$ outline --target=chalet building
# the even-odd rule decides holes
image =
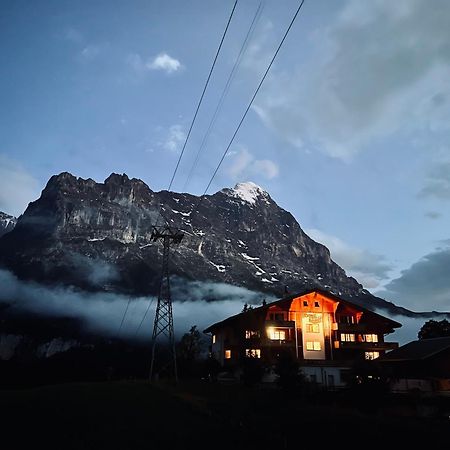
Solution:
[[[390,385],[391,391],[396,393],[421,392],[450,396],[450,337],[441,337],[412,341],[385,355],[377,361],[378,365],[382,367],[384,373],[390,380]]]
[[[211,334],[211,353],[226,370],[238,374],[244,357],[259,357],[267,368],[273,367],[280,356],[287,354],[298,360],[304,374],[310,381],[330,387],[341,387],[345,385],[345,372],[351,368],[355,360],[372,360],[397,347],[399,343],[385,342],[385,335],[391,333],[402,325],[394,321],[325,291],[315,289],[284,297],[277,301],[241,313],[209,326],[204,332]]]

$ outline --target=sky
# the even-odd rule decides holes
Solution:
[[[450,3],[445,0],[356,1],[306,0],[208,193],[251,180],[265,189],[279,205],[293,214],[307,234],[330,249],[332,258],[374,294],[414,310],[450,311],[450,26]],[[64,171],[101,182],[113,171],[144,180],[154,191],[167,189],[234,2],[221,0],[168,0],[88,1],[42,0],[38,1],[0,0],[0,210],[18,216],[38,197],[50,176]],[[173,185],[172,190],[202,195],[299,3],[292,0],[278,1],[240,0],[237,5]],[[208,135],[207,131],[239,54],[241,55]]]

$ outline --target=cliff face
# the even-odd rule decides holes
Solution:
[[[0,237],[9,232],[13,230],[17,222],[16,218],[12,216],[0,211]]]
[[[266,191],[252,183],[240,183],[233,189],[224,189],[212,195],[205,196],[199,204],[199,197],[166,191],[154,192],[141,180],[129,178],[125,175],[112,174],[103,183],[77,178],[67,172],[50,178],[40,198],[29,205],[13,230],[0,239],[0,263],[22,277],[48,283],[65,283],[92,290],[111,290],[133,294],[156,294],[161,264],[162,245],[151,241],[151,232],[160,211],[168,223],[181,228],[185,234],[181,244],[173,248],[171,256],[171,273],[178,276],[178,280],[212,281],[230,284],[282,296],[287,289],[291,292],[317,286],[371,307],[394,306],[373,296],[354,279],[346,276],[344,270],[331,260],[328,249],[307,236],[292,215],[277,205]]]

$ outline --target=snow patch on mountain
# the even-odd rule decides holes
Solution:
[[[252,182],[237,183],[233,189],[228,189],[224,190],[227,194],[240,199],[250,204],[254,205],[259,197],[266,198],[268,194],[264,189]]]

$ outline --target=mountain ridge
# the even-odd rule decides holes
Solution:
[[[63,283],[89,290],[111,290],[132,295],[153,295],[157,294],[161,260],[161,245],[151,241],[152,228],[161,213],[169,225],[181,227],[185,235],[181,244],[173,249],[171,257],[171,273],[181,280],[224,283],[281,296],[286,293],[313,287],[324,289],[367,307],[388,309],[397,313],[412,313],[406,309],[374,296],[332,260],[329,250],[309,237],[302,229],[292,214],[278,205],[265,190],[251,182],[239,183],[233,188],[225,188],[213,194],[200,197],[191,194],[166,191],[155,192],[141,180],[113,173],[101,183],[63,172],[50,178],[39,199],[30,203],[12,231],[0,238],[0,264],[22,278],[48,283]]]

